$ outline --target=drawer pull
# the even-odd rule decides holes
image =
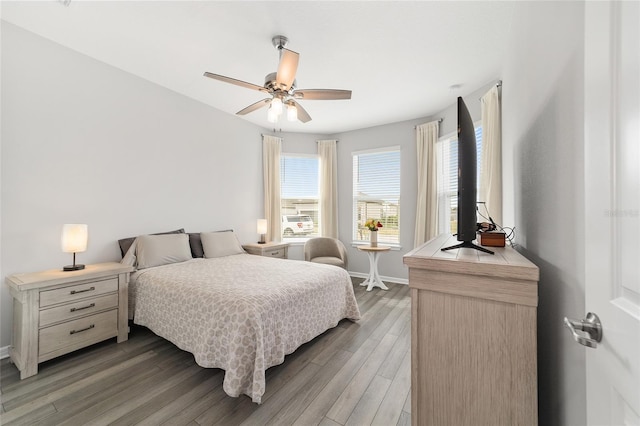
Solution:
[[[81,332],[89,330],[94,328],[95,326],[96,325],[92,324],[88,327],[83,329],[77,330],[72,330],[70,331],[70,335],[76,334]]]
[[[70,309],[70,312],[74,312],[78,311],[95,307],[95,303],[90,303],[92,304],[82,307],[75,308],[75,307]]]
[[[72,295],[85,292],[94,291],[95,289],[95,287],[93,286],[87,289],[81,290],[73,290],[69,293]]]
[[[280,253],[276,252],[272,252],[271,255],[274,256],[278,255]]]

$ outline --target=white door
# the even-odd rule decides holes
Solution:
[[[602,340],[595,349],[585,347],[587,368],[587,418],[589,425],[640,425],[640,2],[585,2],[585,176],[586,310],[597,314],[601,321],[603,332]]]

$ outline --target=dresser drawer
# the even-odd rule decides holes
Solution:
[[[40,292],[40,307],[44,307],[62,303],[75,301],[80,299],[87,298],[108,293],[117,292],[118,288],[118,279],[114,277],[110,279],[99,281],[93,281],[71,286],[50,290]]]
[[[282,258],[286,257],[285,256],[285,251],[284,247],[279,249],[271,250],[265,250],[263,255],[267,257]]]
[[[51,358],[46,354],[55,353],[51,357],[59,355],[93,343],[101,341],[118,334],[117,321],[117,308],[112,310],[81,318],[53,326],[40,329],[39,334],[39,357],[40,361]]]
[[[41,310],[40,313],[40,327],[44,327],[58,322],[65,321],[94,313],[118,306],[118,293],[114,293],[89,299],[84,299],[76,302]]]

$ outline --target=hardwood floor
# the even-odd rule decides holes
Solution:
[[[113,339],[41,364],[38,375],[20,381],[17,369],[7,359],[0,361],[0,379],[1,399],[0,424],[5,425],[237,425],[410,425],[410,299],[408,286],[390,283],[388,292],[376,289],[368,293],[358,284],[362,280],[354,279],[354,287],[363,319],[356,323],[347,320],[288,355],[283,363],[266,371],[266,391],[261,405],[254,404],[248,397],[231,398],[222,391],[223,370],[205,369],[196,365],[191,354],[183,351],[143,327],[132,326],[128,342],[117,344]]]

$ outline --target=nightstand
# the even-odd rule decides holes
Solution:
[[[128,340],[127,308],[128,304],[128,286],[129,274],[134,268],[110,261],[110,263],[87,265],[85,269],[76,271],[64,271],[58,269],[32,273],[15,274],[7,277],[6,281],[13,299],[13,339],[9,352],[11,359],[20,371],[21,380],[37,374],[39,363],[116,336],[118,343]]]
[[[288,259],[288,251],[289,243],[278,242],[269,242],[271,243],[259,244],[255,243],[243,245],[243,248],[250,254],[278,258]]]

